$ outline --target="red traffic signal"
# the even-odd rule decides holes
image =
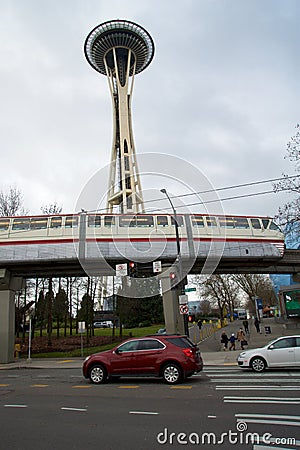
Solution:
[[[177,273],[175,272],[170,272],[170,276],[169,274],[170,279],[171,289],[177,288],[176,287],[177,283],[178,285]]]
[[[134,277],[136,274],[136,263],[134,262],[129,262],[129,276]]]

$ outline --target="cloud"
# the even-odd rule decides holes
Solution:
[[[149,31],[155,41],[155,56],[150,66],[135,78],[133,97],[133,125],[137,153],[150,152],[165,153],[184,158],[204,173],[216,187],[276,177],[291,170],[291,164],[284,160],[285,146],[299,120],[299,42],[298,37],[299,5],[297,1],[244,1],[172,0],[120,1],[88,0],[84,2],[65,0],[59,4],[42,1],[27,0],[26,2],[12,1],[0,5],[0,24],[3,35],[0,43],[1,63],[0,69],[1,121],[0,125],[2,166],[1,190],[15,183],[22,190],[26,207],[33,213],[39,213],[41,205],[57,201],[63,204],[64,212],[71,212],[80,191],[97,170],[109,163],[112,140],[112,109],[107,81],[90,67],[84,58],[83,49],[84,40],[93,27],[106,20],[124,18],[137,22]],[[236,213],[274,215],[283,200],[282,195],[276,194],[242,201],[236,200],[224,204],[225,208]]]

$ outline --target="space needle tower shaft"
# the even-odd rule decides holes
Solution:
[[[93,68],[107,77],[113,106],[113,138],[107,199],[107,212],[113,213],[116,207],[122,213],[139,213],[144,212],[144,205],[133,135],[131,105],[134,76],[144,70],[152,61],[154,53],[154,44],[152,39],[145,29],[135,23],[123,20],[113,20],[101,24],[92,30],[86,39],[84,48],[86,58]]]

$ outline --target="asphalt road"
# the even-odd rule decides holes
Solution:
[[[253,449],[279,448],[294,449],[300,448],[300,370],[286,371],[269,371],[262,374],[243,372],[237,367],[207,366],[203,374],[195,376],[182,385],[169,386],[156,379],[123,379],[98,386],[93,385],[83,378],[79,369],[31,369],[1,370],[0,375],[0,416],[1,430],[0,449],[46,450],[87,449],[120,449],[125,450],[165,448],[169,449],[192,448]],[[247,433],[255,433],[254,439],[262,438],[265,433],[265,443],[247,445],[245,441]],[[296,443],[287,439],[296,439]]]

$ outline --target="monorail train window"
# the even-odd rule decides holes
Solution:
[[[101,225],[101,216],[99,215],[89,215],[88,218],[88,227],[100,227]]]
[[[160,226],[164,226],[162,227],[168,226],[168,217],[166,216],[157,216],[157,225]]]
[[[218,217],[218,219],[220,227],[233,228],[234,228],[235,222],[234,224],[234,219],[231,217]]]
[[[30,218],[24,218],[20,219],[13,219],[13,224],[12,229],[15,230],[29,230],[30,226]]]
[[[261,229],[261,225],[259,219],[253,219],[252,217],[251,222],[251,224],[254,229]]]
[[[4,219],[0,219],[0,231],[8,230],[10,222],[10,219],[6,219],[6,218]]]
[[[119,226],[122,227],[134,227],[136,223],[135,216],[130,215],[128,216],[119,216]]]
[[[270,223],[269,229],[271,230],[280,231],[281,231],[280,227],[277,225],[271,220]]]
[[[139,227],[153,227],[154,225],[154,221],[153,216],[147,215],[138,215],[135,217],[136,221],[136,226]]]
[[[62,217],[52,217],[50,220],[50,228],[60,228],[62,225]]]
[[[105,216],[104,219],[104,226],[106,227],[110,227],[115,225],[115,217],[113,216]]]
[[[182,227],[184,225],[183,220],[183,216],[177,215],[176,215],[177,223],[179,227]],[[173,226],[175,226],[175,219],[172,215],[171,220],[172,227]]]
[[[68,228],[73,228],[78,227],[78,216],[75,216],[71,217],[66,217],[65,222],[65,227]]]
[[[263,228],[266,229],[268,228],[269,223],[269,219],[262,219]]]
[[[217,222],[215,217],[206,217],[207,226],[210,227],[217,227]]]
[[[235,218],[234,220],[235,224],[235,228],[241,229],[245,229],[249,228],[249,223],[247,218]]]
[[[194,216],[192,219],[192,225],[195,227],[204,227],[204,221],[203,216]]]
[[[34,230],[41,229],[46,229],[47,227],[48,222],[48,218],[44,218],[46,217],[42,218],[31,218],[30,223],[30,229]]]

